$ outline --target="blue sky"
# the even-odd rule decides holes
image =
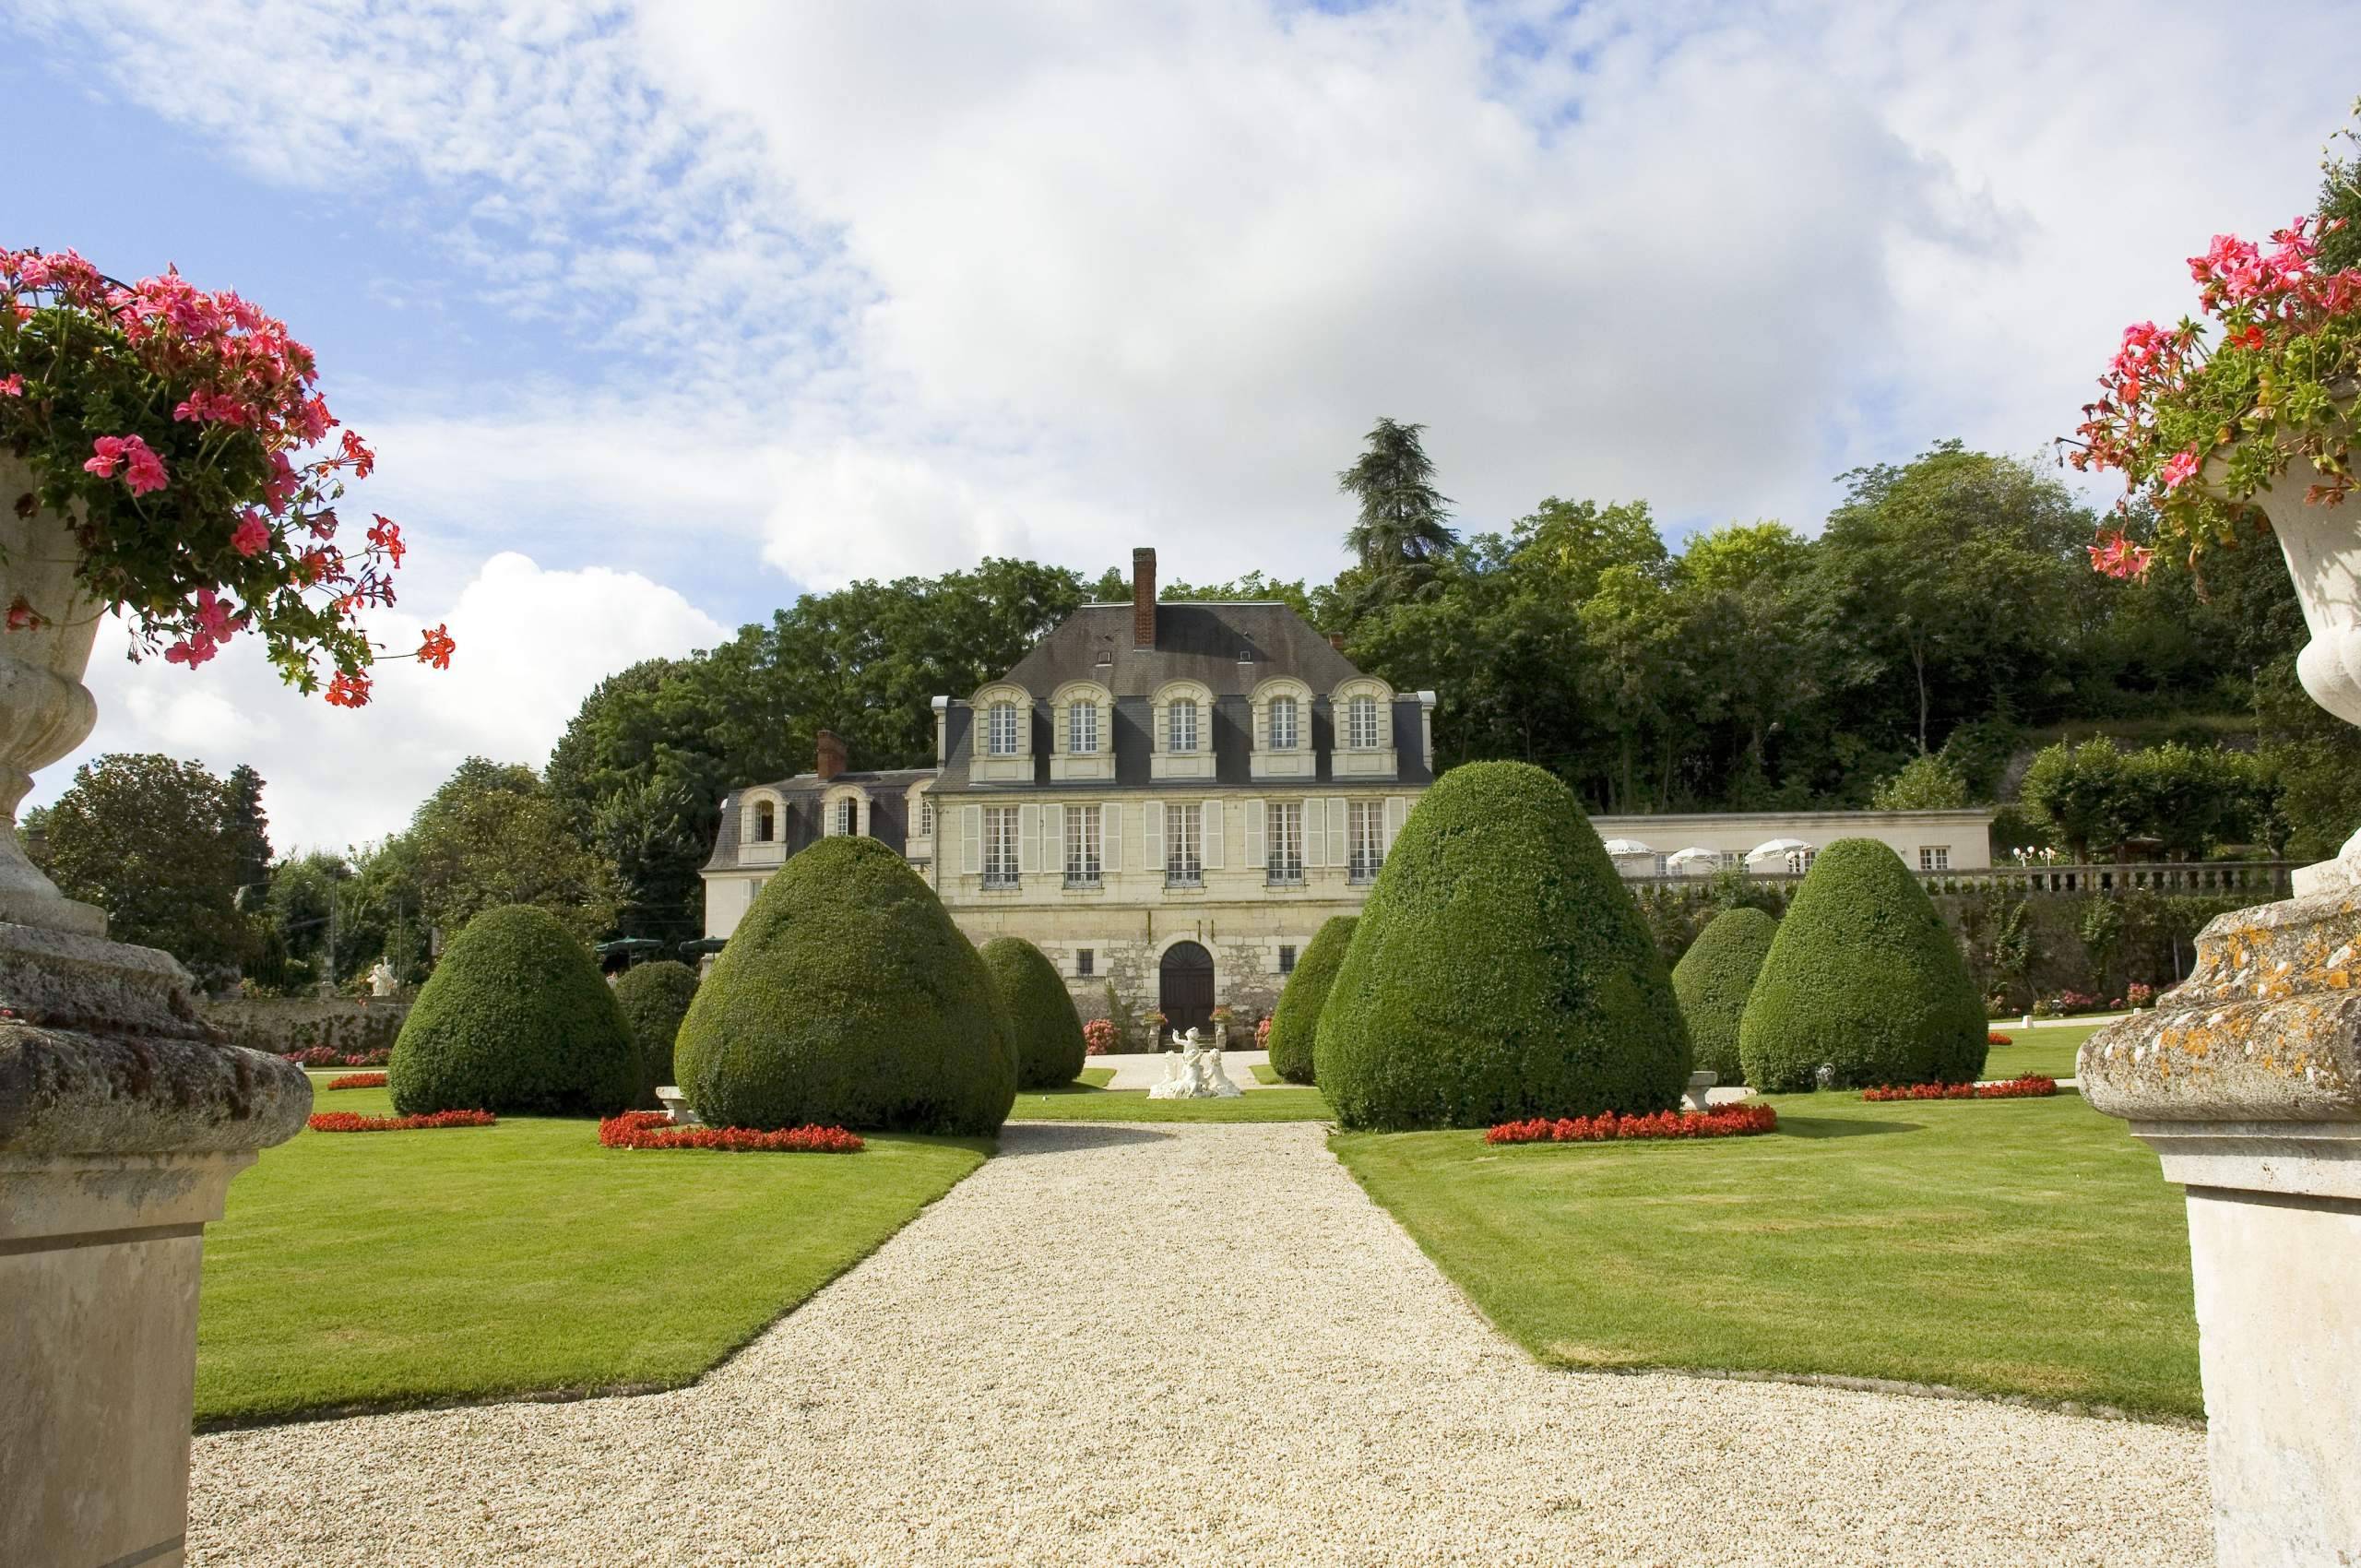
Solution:
[[[402,519],[415,546],[395,625],[449,621],[462,653],[447,676],[395,671],[359,717],[285,696],[246,647],[195,673],[122,664],[111,637],[91,676],[105,716],[88,750],[146,748],[263,768],[282,843],[341,844],[386,833],[469,752],[539,763],[585,691],[623,663],[704,645],[808,588],[1020,553],[1095,571],[1148,542],[1185,578],[1331,573],[1347,516],[1332,482],[1377,414],[1420,420],[1465,527],[1500,528],[1547,494],[1650,499],[1667,532],[1771,516],[1815,529],[1844,469],[1911,455],[1941,435],[2028,456],[2070,424],[2124,322],[2188,308],[2184,257],[2218,230],[2261,231],[2309,205],[2319,147],[2361,88],[2361,38],[2328,0],[2265,6],[2254,30],[2308,42],[2276,53],[2267,86],[2221,67],[2217,11],[2194,5],[1460,5],[1440,0],[1328,7],[1216,0],[942,6],[421,0],[15,0],[0,17],[0,101],[66,156],[23,160],[0,196],[0,241],[72,246],[123,275],[164,265],[263,302],[318,350],[330,399],[381,451],[370,505]]]

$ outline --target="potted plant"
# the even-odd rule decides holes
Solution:
[[[1228,1028],[1235,1017],[1234,1010],[1226,1005],[1214,1007],[1209,1016],[1216,1029],[1215,1044],[1217,1049],[1226,1049]]]
[[[133,658],[156,655],[194,670],[242,632],[257,636],[287,682],[345,707],[365,704],[379,647],[362,630],[360,612],[394,601],[391,576],[405,551],[398,525],[379,515],[362,522],[338,517],[348,481],[368,477],[375,457],[358,434],[343,429],[316,388],[314,355],[278,321],[231,291],[207,293],[171,272],[126,285],[107,278],[77,254],[0,249],[0,787],[11,831],[0,836],[0,920],[102,933],[99,912],[64,899],[24,856],[13,830],[14,811],[37,770],[77,746],[95,724],[96,705],[81,683],[101,613],[120,612],[134,636]],[[454,644],[438,624],[411,657],[446,668]]]
[[[1151,1035],[1151,1050],[1161,1051],[1166,1047],[1166,1030],[1169,1020],[1160,1010],[1152,1009],[1144,1014],[1143,1021]]]

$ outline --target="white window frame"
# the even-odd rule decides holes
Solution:
[[[1101,885],[1103,875],[1103,860],[1101,844],[1102,807],[1097,803],[1069,804],[1063,807],[1063,882],[1067,887],[1096,887]]]
[[[1305,881],[1304,826],[1304,802],[1299,800],[1275,800],[1265,802],[1266,881],[1275,885],[1299,885]]]
[[[1949,846],[1922,846],[1919,849],[1920,869],[1922,873],[1937,873],[1949,871]]]
[[[1198,887],[1204,885],[1203,827],[1204,814],[1201,802],[1169,802],[1164,813],[1165,880],[1168,886]]]
[[[1167,752],[1179,754],[1195,754],[1199,749],[1200,732],[1199,704],[1193,696],[1174,697],[1167,707]]]
[[[1364,693],[1348,697],[1347,704],[1347,746],[1348,750],[1362,751],[1378,749],[1382,742],[1382,726],[1378,699],[1373,695]]]
[[[1269,744],[1273,751],[1293,751],[1299,745],[1299,704],[1293,694],[1283,693],[1272,697],[1269,707]]]
[[[1068,722],[1067,749],[1070,754],[1085,755],[1097,754],[1098,750],[1099,708],[1096,700],[1075,700],[1070,704],[1067,712]]]
[[[997,757],[1020,755],[1018,741],[1019,731],[1016,704],[1004,698],[995,700],[990,705],[987,715],[987,754]]]
[[[1386,850],[1384,832],[1384,800],[1354,798],[1347,802],[1347,836],[1346,862],[1351,885],[1373,884],[1382,865]]]
[[[753,842],[765,844],[777,842],[781,836],[778,831],[778,815],[777,804],[768,799],[756,801],[753,807]]]
[[[931,839],[935,831],[934,804],[931,792],[922,792],[919,797],[919,813],[918,837],[924,839]]]
[[[1019,808],[1013,806],[990,806],[981,808],[981,823],[983,837],[982,875],[984,886],[989,889],[1019,887]]]

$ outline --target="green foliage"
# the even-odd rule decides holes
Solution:
[[[1346,546],[1358,561],[1357,596],[1366,604],[1418,595],[1430,580],[1436,560],[1451,548],[1457,536],[1447,525],[1450,502],[1433,483],[1434,469],[1419,441],[1425,426],[1382,416],[1365,437],[1366,448],[1352,466],[1337,474],[1338,489],[1357,501],[1357,517],[1346,535]]]
[[[1938,754],[1922,754],[1911,759],[1894,775],[1880,783],[1872,792],[1869,804],[1877,811],[1949,810],[1963,808],[1969,803],[1968,787],[1956,769]]]
[[[2055,744],[2036,754],[2019,787],[2024,816],[2075,861],[2111,853],[2130,838],[2155,839],[2169,858],[2198,860],[2218,844],[2278,836],[2276,807],[2281,787],[2270,758],[2223,747],[2197,748],[2174,741],[2127,754],[2107,738],[2095,738],[2077,745]]]
[[[1676,1103],[1689,1073],[1690,1048],[1665,965],[1596,836],[1565,786],[1531,765],[1492,761],[1453,769],[1421,797],[1380,873],[1322,1014],[1315,1045],[1316,1077],[1347,1128],[1478,1126],[1516,1117],[1658,1111]]]
[[[900,857],[872,838],[828,837],[797,854],[764,886],[697,993],[675,1046],[676,1078],[704,1119],[711,1124],[771,1128],[814,1123],[855,1128],[980,1134],[992,1133],[1006,1117],[1015,1093],[1016,1067],[984,962],[931,891]]]
[[[483,911],[451,943],[406,1019],[388,1064],[388,1088],[402,1115],[464,1108],[531,1114],[606,1115],[630,1107],[641,1087],[640,1054],[630,1026],[586,946],[552,914],[537,907],[518,905]]]
[[[626,970],[613,987],[613,995],[627,1022],[639,1051],[641,1065],[640,1091],[635,1103],[644,1108],[657,1108],[656,1087],[672,1083],[674,1044],[682,1023],[699,986],[697,975],[688,965],[672,959],[640,964]]]
[[[1750,993],[1775,937],[1779,922],[1759,909],[1744,907],[1726,909],[1710,922],[1671,971],[1671,981],[1691,1042],[1694,1070],[1714,1072],[1722,1086],[1746,1083],[1738,1048],[1739,1027]]]
[[[199,765],[152,754],[106,754],[77,768],[70,786],[41,819],[40,862],[65,896],[105,909],[113,940],[166,951],[200,974],[227,969],[259,953],[259,931],[238,908],[240,868],[251,846],[241,800],[229,784]]]
[[[1015,1059],[1019,1088],[1050,1087],[1073,1082],[1083,1068],[1086,1052],[1080,1019],[1070,992],[1054,965],[1034,944],[1020,938],[1003,936],[984,944],[979,955],[999,997]]]
[[[622,893],[612,864],[582,843],[559,802],[529,768],[469,757],[416,812],[409,832],[421,917],[450,938],[483,909],[519,903],[543,908],[582,941],[595,939],[611,928]]]
[[[1109,980],[1104,985],[1107,1016],[1116,1030],[1114,1053],[1124,1053],[1130,1051],[1132,1041],[1132,1020],[1128,1010],[1122,1004],[1113,981]]]
[[[1957,944],[1921,886],[1891,848],[1873,839],[1838,839],[1819,853],[1777,932],[1743,1014],[1738,1046],[1748,1085],[1763,1093],[1811,1089],[1820,1065],[1832,1064],[1840,1087],[1971,1081],[1981,1073],[1988,1033],[1983,1005]]]
[[[1358,922],[1355,916],[1335,916],[1327,921],[1299,956],[1272,1016],[1268,1044],[1270,1064],[1281,1078],[1299,1085],[1315,1082],[1314,1054],[1318,1026],[1326,1001]]]

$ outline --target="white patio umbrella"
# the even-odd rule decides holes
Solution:
[[[1611,858],[1621,858],[1654,854],[1652,849],[1643,843],[1634,840],[1618,837],[1605,841],[1604,848]]]
[[[1692,870],[1703,871],[1719,868],[1721,861],[1720,852],[1712,849],[1693,846],[1682,849],[1667,857],[1667,865],[1685,873]]]
[[[1784,858],[1797,853],[1812,851],[1816,847],[1801,839],[1788,838],[1774,838],[1757,847],[1745,857],[1750,863],[1764,860]]]

